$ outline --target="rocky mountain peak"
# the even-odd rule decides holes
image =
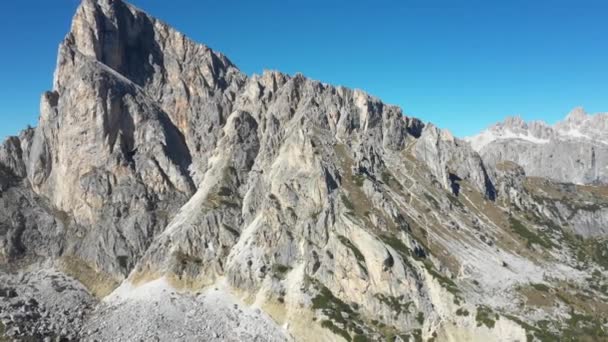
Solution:
[[[510,116],[506,118],[505,119],[502,123],[496,124],[500,127],[515,129],[527,129],[527,124],[523,119],[521,116],[515,115],[517,116]]]
[[[571,111],[568,115],[565,120],[557,123],[554,127],[561,136],[572,139],[580,139],[589,141],[593,141],[604,144],[608,144],[608,113],[587,114],[581,106]]]
[[[564,121],[569,122],[575,123],[579,123],[587,119],[588,115],[583,107],[576,107],[568,113]]]
[[[229,81],[223,77],[230,73],[238,73],[235,67],[225,56],[212,50],[203,44],[195,43],[176,30],[131,5],[119,0],[84,0],[80,5],[73,19],[71,29],[60,48],[56,78],[56,86],[61,85],[61,77],[70,71],[63,68],[74,64],[79,55],[90,58],[112,69],[138,85],[143,87],[163,81],[157,74],[162,70],[171,70],[172,64],[197,62],[208,86],[213,87],[225,87]],[[171,78],[171,74],[163,76]],[[195,55],[197,60],[191,60]]]
[[[248,77],[220,53],[194,42],[167,25],[122,1],[82,1],[70,31],[60,46],[54,88],[42,95],[39,125],[5,141],[0,150],[0,330],[17,339],[120,340],[375,340],[499,341],[520,341],[562,333],[601,334],[605,320],[586,319],[606,300],[599,271],[608,217],[606,189],[531,179],[527,165],[502,160],[495,163],[474,151],[470,144],[433,125],[404,115],[402,110],[364,92],[274,71]],[[492,135],[534,142],[549,139],[545,125],[512,118],[492,129]],[[605,154],[595,147],[562,154],[579,160],[575,170],[550,169],[557,176],[593,175]],[[585,287],[592,294],[581,299],[572,290]],[[578,298],[577,306],[558,298]],[[543,297],[542,307],[530,302]],[[578,325],[563,326],[574,319]]]

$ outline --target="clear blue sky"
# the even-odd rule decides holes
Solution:
[[[596,0],[533,0],[478,1],[468,0],[368,0],[238,0],[132,0],[134,4],[169,23],[194,39],[224,53],[247,74],[258,73],[265,69],[275,69],[290,73],[301,72],[308,76],[325,82],[363,89],[391,104],[401,105],[405,113],[436,123],[460,136],[473,134],[508,115],[519,114],[528,119],[542,119],[552,123],[560,119],[574,106],[583,106],[590,112],[608,111],[608,1]],[[0,137],[16,133],[28,124],[36,125],[40,93],[50,88],[58,44],[68,30],[78,0],[14,0],[0,2],[0,25],[2,49],[0,56]]]

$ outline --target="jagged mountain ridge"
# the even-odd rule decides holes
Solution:
[[[17,300],[34,299],[40,304],[25,307],[29,316],[6,320],[10,336],[61,337],[72,339],[97,340],[237,340],[256,338],[268,340],[412,339],[461,340],[520,340],[554,335],[602,337],[604,329],[602,300],[606,298],[601,260],[608,201],[603,187],[569,186],[527,177],[521,167],[507,162],[488,167],[470,145],[431,125],[402,115],[400,110],[362,92],[274,72],[247,77],[224,56],[193,41],[123,1],[85,0],[76,13],[71,30],[60,48],[53,90],[42,96],[40,125],[6,141],[0,150],[2,265],[6,269],[0,294],[16,292],[1,308],[0,314],[10,313]],[[59,318],[64,309],[49,297],[87,303],[76,317]],[[571,299],[573,286],[586,286],[586,276],[593,279],[595,299]],[[235,329],[233,302],[247,315],[244,325],[263,327],[253,332]],[[543,286],[552,290],[551,305],[537,302]],[[27,273],[26,280],[11,276],[14,269]],[[576,315],[586,317],[573,326],[567,321]],[[92,296],[84,299],[81,282]],[[27,290],[32,283],[43,295]],[[109,320],[126,326],[108,327]],[[182,316],[202,318],[184,322]]]
[[[464,139],[470,142],[473,148],[481,154],[487,164],[494,165],[499,162],[507,160],[512,161],[522,166],[529,175],[549,178],[562,182],[570,182],[580,184],[605,183],[608,179],[608,132],[608,113],[588,114],[580,107],[571,111],[564,120],[551,126],[541,121],[535,121],[527,123],[519,117],[509,117],[503,122],[495,125],[477,135]]]

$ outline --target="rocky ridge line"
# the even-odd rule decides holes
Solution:
[[[40,125],[6,141],[0,149],[0,260],[3,291],[17,304],[33,298],[39,303],[74,302],[90,303],[80,316],[52,319],[53,325],[35,317],[39,309],[8,305],[0,307],[7,330],[14,337],[121,340],[132,338],[190,340],[199,338],[239,340],[250,326],[263,327],[247,337],[268,340],[356,339],[520,340],[552,334],[602,336],[602,286],[600,250],[607,232],[600,229],[608,216],[605,188],[576,186],[529,178],[523,168],[510,162],[486,163],[469,144],[432,125],[403,115],[401,110],[363,92],[271,71],[249,77],[240,72],[225,56],[191,40],[129,4],[114,0],[84,0],[76,13],[70,32],[60,47],[53,90],[42,96]],[[583,287],[595,295],[581,302],[556,298],[548,307],[533,304],[540,284],[563,296],[570,296],[574,288]],[[180,317],[216,323],[198,329],[176,328]],[[27,279],[34,279],[37,287],[51,290],[29,292]],[[108,322],[123,322],[129,329],[113,329]],[[10,316],[21,307],[31,314],[24,317]],[[576,326],[567,323],[579,316]]]

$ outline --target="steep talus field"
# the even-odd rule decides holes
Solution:
[[[5,141],[0,150],[0,340],[167,341],[592,341],[608,340],[608,187],[600,176],[592,182],[546,177],[509,158],[489,158],[446,131],[403,114],[401,110],[363,92],[273,71],[247,76],[221,54],[194,41],[130,5],[118,0],[84,0],[76,13],[70,32],[60,46],[53,88],[42,96],[39,125]],[[598,148],[595,159],[604,160],[607,155]]]

